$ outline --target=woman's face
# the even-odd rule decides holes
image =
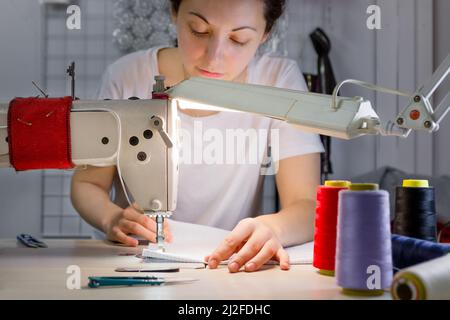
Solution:
[[[238,78],[243,72],[253,57],[260,44],[266,40],[265,30],[266,24],[264,16],[264,0],[182,0],[179,10],[174,16],[178,34],[178,47],[185,70],[189,76],[196,76],[214,78],[225,80],[233,80]]]

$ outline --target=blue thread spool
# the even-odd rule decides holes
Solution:
[[[393,264],[394,268],[398,270],[422,263],[430,260],[435,259],[450,253],[450,245],[439,244],[429,241],[398,235],[392,235],[392,248]]]
[[[338,230],[336,256],[336,272],[337,284],[343,288],[343,293],[353,295],[380,295],[384,293],[384,289],[390,286],[392,279],[392,260],[389,203],[389,193],[379,189],[377,184],[351,184],[348,191],[340,191],[339,196],[338,223]]]

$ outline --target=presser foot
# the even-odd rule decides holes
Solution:
[[[150,217],[154,217],[156,221],[156,239],[157,249],[153,249],[149,244],[149,249],[144,249],[143,254],[144,257],[144,250],[148,250],[161,252],[165,252],[165,248],[164,241],[165,240],[164,233],[164,219],[170,217],[172,213],[170,212],[151,212],[145,214],[149,216]]]

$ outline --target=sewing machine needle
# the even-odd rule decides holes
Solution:
[[[156,218],[156,226],[157,232],[156,237],[158,248],[159,250],[164,251],[165,251],[164,246],[164,227],[163,229],[164,221],[164,217],[161,215],[157,215]]]

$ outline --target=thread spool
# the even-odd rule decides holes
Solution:
[[[320,274],[328,276],[335,276],[335,264],[337,225],[338,207],[338,193],[342,190],[347,190],[350,183],[349,181],[339,180],[334,180],[332,181],[325,181],[324,185],[317,188],[316,197],[317,201],[315,221],[314,247],[313,266],[319,269]]]
[[[392,232],[401,235],[424,240],[436,242],[437,238],[437,221],[435,205],[435,199],[434,188],[430,187],[427,180],[404,180],[403,185],[396,188],[395,199],[395,214]]]
[[[391,288],[391,293],[394,299],[399,300],[423,300],[428,299],[432,300],[443,299],[450,299],[450,255],[448,255],[407,268],[397,273],[394,278]]]
[[[348,190],[339,192],[337,241],[336,256],[336,275],[338,285],[343,288],[343,294],[366,296],[379,295],[384,293],[384,288],[390,287],[392,279],[392,260],[389,203],[389,193],[383,190],[378,190],[378,184],[351,184]]]
[[[450,245],[439,244],[429,241],[417,239],[399,235],[392,235],[392,249],[393,265],[395,269],[402,269],[428,261],[435,259],[450,253]]]

